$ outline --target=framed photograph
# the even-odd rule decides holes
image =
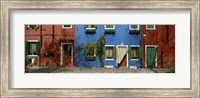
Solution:
[[[18,0],[14,1],[6,0],[1,2],[1,48],[1,83],[1,97],[93,97],[183,97],[200,97],[199,73],[200,67],[199,63],[200,59],[199,44],[199,28],[200,18],[199,13],[200,11],[199,0],[193,1],[182,1],[178,0],[172,1],[167,1],[163,0],[155,1],[148,0],[142,1],[132,1],[128,0],[122,1],[101,1],[95,0],[91,1],[87,0],[82,1],[78,0],[74,1],[69,0],[47,1],[40,1],[34,0],[24,1]]]

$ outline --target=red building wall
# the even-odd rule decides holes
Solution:
[[[41,42],[42,40],[42,46],[40,50],[40,55],[36,57],[37,61],[37,65],[36,63],[35,66],[56,66],[60,65],[60,61],[61,45],[62,41],[63,43],[67,43],[69,42],[73,44],[72,46],[74,46],[75,34],[75,28],[73,25],[72,28],[62,28],[62,25],[37,25],[39,26],[35,29],[30,29],[26,24],[25,26],[25,40],[37,40]],[[48,57],[44,55],[43,54],[49,51],[52,51],[54,55]],[[40,37],[40,33],[42,33],[42,37]],[[73,51],[74,53],[74,49],[73,47]],[[73,61],[72,66],[74,63]]]
[[[142,37],[142,43],[143,57],[142,64],[144,68],[145,66],[146,59],[145,56],[145,46],[148,45],[157,45],[157,51],[156,49],[157,55],[157,67],[164,68],[168,68],[175,65],[175,25],[155,25],[155,30],[148,30],[146,29],[146,25],[142,25],[141,27]]]

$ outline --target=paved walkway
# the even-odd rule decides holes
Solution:
[[[149,69],[141,69],[143,68],[137,69],[121,68],[71,68],[65,67],[53,68],[37,67],[29,67],[28,70],[29,73],[155,73],[157,72],[162,73],[167,71],[165,70],[157,71]]]

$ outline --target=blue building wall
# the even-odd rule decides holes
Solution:
[[[87,61],[84,56],[84,54],[83,47],[85,43],[90,42],[95,42],[98,40],[99,36],[104,34],[104,25],[97,25],[96,33],[92,34],[86,34],[85,31],[84,25],[76,25],[75,28],[75,65],[78,67],[84,67],[97,68],[98,66],[99,61],[98,60],[98,54],[95,61]],[[141,47],[141,33],[139,34],[129,34],[130,28],[129,30],[129,25],[115,25],[115,33],[113,34],[105,34],[106,44],[107,45],[114,45],[116,48],[116,45],[127,45],[128,47],[131,45],[140,45]],[[128,66],[134,66],[132,65],[139,67],[137,68],[141,68],[141,61],[139,60],[128,60]],[[117,65],[116,60],[104,60],[104,65],[113,65],[116,69]]]

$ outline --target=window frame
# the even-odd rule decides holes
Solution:
[[[133,59],[132,56],[132,55],[131,56],[130,60],[135,60],[139,60],[139,48],[142,46],[138,45],[130,45],[131,51],[131,53],[132,53],[132,48],[137,47],[138,49],[137,53],[138,51],[138,55],[136,59]]]
[[[64,27],[64,25],[62,25],[62,28],[65,29],[71,29],[72,27],[72,25],[69,26],[71,27]],[[64,24],[67,25],[69,24]]]
[[[91,28],[86,27],[85,29],[94,29],[92,30],[97,29],[95,27],[93,28],[89,27]],[[94,26],[95,26],[95,25],[94,24]]]
[[[29,27],[31,26],[29,25],[26,26],[30,29],[32,29],[34,28]],[[37,28],[38,26],[39,25],[35,25],[36,27],[34,29]]]
[[[132,30],[140,30],[140,25],[136,25],[139,27],[136,29],[130,27],[133,25],[129,25],[129,29]]]
[[[31,43],[36,42],[34,43],[38,44],[36,43],[40,41],[36,40],[27,40],[28,43]],[[37,55],[32,55],[28,54],[27,56],[34,57],[39,55],[35,54]],[[36,52],[37,50],[37,45],[36,46]]]
[[[113,28],[106,28],[106,25],[104,25],[104,29],[109,30],[114,30],[115,29],[115,25],[113,25]]]
[[[155,30],[156,29],[156,25],[152,25],[155,27],[153,28],[148,28],[148,25],[146,25],[146,30]]]
[[[107,47],[112,47],[113,48],[112,52],[113,50],[113,58],[112,59],[108,59],[106,53],[105,52],[105,61],[106,60],[115,60],[114,57],[114,51],[115,45],[105,45],[105,47],[106,51],[104,51],[107,52]]]

